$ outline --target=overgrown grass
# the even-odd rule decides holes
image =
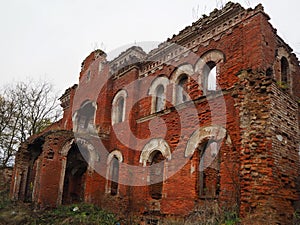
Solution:
[[[94,205],[86,204],[75,204],[66,206],[62,206],[55,209],[43,210],[35,210],[28,204],[17,203],[9,201],[6,197],[6,199],[1,198],[0,203],[0,224],[11,225],[53,225],[80,225],[84,224],[89,225],[114,225],[118,224],[118,220],[113,214],[100,209]]]
[[[59,207],[56,209],[46,211],[37,219],[35,224],[63,224],[82,225],[80,224],[101,225],[116,225],[118,221],[115,216],[111,213],[104,211],[93,205],[87,204],[73,204],[75,205],[63,206]]]

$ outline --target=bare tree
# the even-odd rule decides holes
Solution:
[[[8,165],[15,152],[16,146],[15,146],[17,141],[15,136],[16,132],[16,128],[18,120],[16,116],[17,113],[15,108],[14,101],[12,101],[6,100],[2,95],[0,98],[0,162],[2,166],[4,166]]]
[[[58,101],[58,96],[53,92],[53,87],[49,82],[43,81],[35,82],[30,81],[26,82],[20,82],[10,87],[5,88],[0,99],[0,164],[4,167],[11,164],[15,153],[20,143],[25,141],[30,136],[40,132],[52,123],[58,119],[61,114],[61,112]]]

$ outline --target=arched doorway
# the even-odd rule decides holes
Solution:
[[[34,197],[34,191],[37,187],[36,186],[38,182],[35,180],[38,179],[37,173],[40,171],[40,164],[38,158],[42,152],[42,148],[45,141],[44,138],[41,137],[36,139],[33,143],[28,145],[28,147],[30,154],[30,159],[27,171],[26,181],[24,193],[24,201],[27,202],[32,202]]]
[[[64,179],[63,186],[62,203],[65,204],[80,202],[84,200],[84,188],[86,172],[88,167],[88,163],[86,162],[85,157],[82,156],[81,151],[79,151],[78,146],[74,143],[73,143],[67,155],[67,159]]]

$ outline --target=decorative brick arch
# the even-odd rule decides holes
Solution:
[[[180,80],[183,75],[187,75],[186,76],[189,81],[189,77],[193,75],[194,73],[194,69],[192,65],[190,64],[184,64],[180,66],[172,73],[170,80],[170,81],[173,85],[173,89],[172,100],[173,105],[176,105],[177,103],[177,98],[178,84]]]
[[[204,53],[196,63],[195,66],[195,72],[200,73],[202,72],[203,68],[207,62],[212,61],[216,63],[217,64],[221,62],[225,62],[225,55],[222,51],[215,49],[214,50],[210,50]]]
[[[220,64],[225,62],[225,55],[222,51],[215,49],[214,49],[206,52],[202,55],[195,65],[195,72],[200,75],[199,76],[198,80],[200,87],[201,87],[205,95],[206,93],[208,82],[207,75],[205,71],[210,70],[210,65],[212,65],[213,63],[216,68],[216,75],[218,76],[220,72]]]
[[[175,84],[178,80],[178,79],[182,74],[186,74],[190,76],[194,74],[194,70],[192,65],[190,64],[184,64],[180,66],[172,73],[172,74],[170,79],[171,83]]]
[[[195,131],[194,131],[189,140],[186,147],[185,152],[185,157],[189,157],[192,156],[199,145],[200,144],[202,144],[209,140],[213,140],[217,142],[222,140],[222,139],[226,137],[227,132],[226,129],[220,126],[210,126],[206,127],[201,127]],[[227,142],[230,143],[231,143],[229,136],[227,136]]]
[[[125,120],[126,112],[126,100],[128,96],[128,94],[126,90],[121,90],[117,92],[117,93],[114,97],[112,103],[112,116],[111,114],[112,121],[112,125],[113,125],[119,122],[123,122]],[[119,101],[122,97],[123,99],[122,113],[121,117],[123,118],[119,118],[119,110],[118,105]]]
[[[107,158],[107,165],[109,165],[112,159],[115,157],[117,158],[119,162],[123,162],[123,157],[122,153],[118,150],[113,150],[115,151],[110,152]]]
[[[144,147],[141,153],[140,158],[140,163],[142,163],[144,167],[145,165],[146,167],[147,162],[152,162],[153,155],[151,154],[155,151],[160,151],[165,158],[169,160],[171,159],[171,153],[170,148],[168,144],[164,139],[160,138],[157,138],[150,140]]]
[[[93,163],[93,162],[101,160],[99,158],[99,155],[97,154],[93,145],[84,139],[82,138],[78,138],[77,136],[76,141],[76,142],[87,149],[89,153],[89,164],[91,168]],[[73,143],[74,143],[75,139],[71,139],[71,140],[66,141],[64,145],[59,153],[63,156],[66,157],[68,154],[69,150],[70,150]]]
[[[66,157],[71,147],[74,142],[74,139],[73,139],[66,141],[64,145],[60,151],[59,153],[63,156]]]

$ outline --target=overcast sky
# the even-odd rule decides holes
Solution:
[[[215,8],[220,7],[226,0],[174,0],[170,1],[164,0],[127,0],[123,1],[110,0],[0,0],[0,34],[1,38],[0,51],[1,85],[19,80],[25,80],[30,77],[36,79],[40,78],[50,80],[61,93],[67,88],[77,82],[81,63],[88,54],[96,48],[100,48],[108,52],[125,45],[146,41],[155,41],[162,42],[189,25],[203,14],[207,14]],[[245,8],[254,7],[260,2],[264,5],[265,11],[271,18],[271,22],[280,35],[295,51],[300,53],[300,30],[298,24],[300,20],[300,0],[281,1],[277,0],[240,0],[235,2],[241,3]]]

